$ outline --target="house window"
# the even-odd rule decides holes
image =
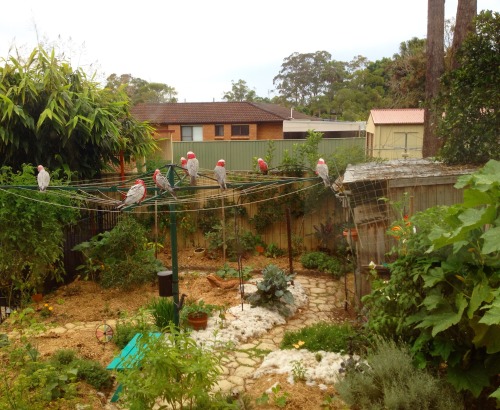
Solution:
[[[224,135],[224,125],[215,125],[215,136],[218,137],[223,137]]]
[[[203,130],[201,126],[181,126],[181,141],[203,141]]]
[[[249,136],[249,125],[232,125],[231,128],[231,135],[234,136]]]

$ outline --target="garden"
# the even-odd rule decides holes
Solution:
[[[335,252],[319,238],[331,228],[328,221],[315,226],[321,246],[316,250],[293,255],[296,271],[287,274],[289,260],[285,254],[261,252],[254,242],[245,253],[242,264],[207,252],[200,258],[188,250],[180,251],[179,306],[169,297],[158,297],[158,273],[170,265],[172,255],[163,249],[159,254],[140,218],[124,214],[115,228],[76,246],[86,257],[79,276],[47,293],[38,301],[25,300],[0,326],[3,391],[9,392],[0,399],[0,408],[72,408],[83,405],[92,407],[151,408],[155,402],[175,408],[263,408],[313,409],[378,408],[496,409],[498,392],[498,283],[500,170],[498,161],[491,161],[476,173],[460,177],[455,187],[464,189],[463,204],[432,208],[392,223],[386,234],[394,237],[393,261],[389,265],[390,277],[379,277],[374,266],[371,272],[372,292],[364,297],[362,309],[355,309],[345,288],[353,289],[352,276],[344,264],[324,263]],[[244,389],[220,389],[222,380],[236,380],[228,360],[234,354],[250,368]],[[138,353],[122,372],[105,369],[138,333],[145,336],[136,346]],[[195,330],[188,323],[188,313],[204,311],[209,317],[206,329]],[[37,283],[33,274],[11,288],[32,293]],[[38,272],[41,277],[48,278],[37,258],[19,274]],[[46,221],[55,223],[57,217],[46,210]],[[118,385],[123,386],[117,402],[112,401]],[[253,343],[261,338],[267,341],[262,345]]]

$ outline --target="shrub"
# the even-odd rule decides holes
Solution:
[[[304,268],[317,270],[321,272],[328,273],[337,278],[341,277],[344,273],[344,268],[342,263],[337,258],[329,256],[323,252],[310,252],[305,254],[301,258],[301,263]]]
[[[171,322],[174,323],[175,305],[172,298],[168,298],[162,297],[154,299],[149,303],[147,307],[150,311],[153,317],[155,324],[160,330],[168,327]]]
[[[412,358],[407,348],[398,346],[393,342],[379,341],[374,351],[370,352],[366,359],[368,366],[357,366],[347,369],[345,377],[339,382],[335,386],[343,401],[354,408],[361,409],[390,409],[413,410],[426,409],[455,410],[463,408],[452,388],[439,379],[422,370],[415,368],[412,363]]]
[[[221,355],[215,351],[208,351],[198,346],[188,333],[179,330],[171,324],[169,331],[161,337],[142,337],[138,345],[138,356],[141,362],[124,372],[120,372],[116,374],[118,381],[123,387],[120,400],[125,408],[146,409],[152,409],[158,400],[162,400],[168,408],[193,408],[194,404],[199,401],[207,402],[206,398],[212,395],[212,388],[216,385],[220,370]]]
[[[80,267],[90,279],[98,279],[102,286],[107,288],[112,287],[129,288],[136,285],[155,280],[157,272],[165,269],[161,262],[154,257],[154,249],[147,248],[148,241],[144,227],[132,217],[124,216],[113,230],[96,235],[90,241],[81,243],[73,248],[73,250],[81,251],[86,259],[86,263]]]
[[[322,351],[333,352],[348,352],[351,354],[364,352],[369,343],[369,339],[359,330],[348,324],[331,324],[322,322],[294,331],[286,331],[280,346],[281,349],[293,349],[300,341],[302,347],[312,352]]]
[[[99,362],[91,360],[83,359],[79,359],[72,363],[78,370],[77,376],[79,380],[82,380],[86,382],[96,389],[99,390],[105,390],[111,387],[113,380],[110,372],[105,369]]]
[[[265,256],[271,258],[276,258],[284,255],[285,253],[285,251],[277,246],[276,244],[272,243],[270,243],[267,247],[267,248],[265,252]]]
[[[288,283],[293,280],[295,275],[288,275],[281,269],[274,265],[268,265],[263,270],[263,280],[257,283],[257,291],[245,297],[252,306],[260,306],[278,310],[283,316],[289,316],[291,312],[287,305],[291,305],[295,302],[293,296],[288,289]]]
[[[77,356],[75,351],[70,349],[61,349],[56,351],[52,357],[52,361],[57,364],[60,365],[67,365],[76,360]]]

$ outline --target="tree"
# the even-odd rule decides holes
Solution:
[[[437,120],[435,116],[435,112],[430,109],[429,105],[438,94],[440,78],[444,71],[444,25],[445,27],[444,8],[445,0],[428,0],[427,42],[426,53],[426,71],[425,92],[424,129],[422,152],[423,158],[435,156],[439,149],[440,144],[436,134]]]
[[[389,68],[390,75],[389,82],[389,95],[392,100],[392,108],[419,108],[425,99],[425,47],[426,41],[423,39],[414,38],[400,44],[400,49],[399,54],[395,54]]]
[[[119,76],[114,73],[107,78],[106,88],[116,91],[123,89],[130,99],[132,106],[134,106],[140,103],[173,103],[177,102],[176,94],[178,94],[175,88],[162,83],[148,82],[140,78],[136,78],[129,74],[123,74]]]
[[[459,0],[457,6],[456,22],[454,30],[453,39],[451,50],[452,69],[458,68],[458,62],[456,58],[457,52],[467,35],[468,34],[474,31],[473,21],[477,14],[477,0]]]
[[[316,101],[322,96],[328,93],[331,100],[336,88],[344,80],[345,74],[344,63],[331,60],[331,54],[325,51],[317,51],[317,52],[304,54],[294,53],[285,59],[278,75],[274,77],[273,83],[280,94],[290,104],[294,104],[297,108],[307,106]]]
[[[122,151],[126,161],[133,156],[145,156],[156,148],[151,127],[132,118],[129,111],[129,100],[123,92],[111,93],[109,89],[102,89],[80,69],[74,70],[67,62],[58,60],[53,49],[50,54],[39,45],[26,59],[10,57],[2,60],[5,64],[0,70],[0,161],[0,165],[8,165],[18,171],[21,163],[42,164],[50,169],[62,167],[75,171],[79,177],[92,178],[100,175],[101,171],[110,165],[119,163],[118,154]]]
[[[499,131],[500,127],[500,94],[497,89],[500,82],[500,55],[499,51],[500,37],[500,16],[498,12],[482,11],[475,20],[475,32],[470,34],[465,40],[457,54],[458,68],[446,74],[443,78],[442,89],[437,101],[436,114],[441,118],[438,128],[438,134],[445,142],[439,154],[447,164],[484,164],[490,159],[500,159],[500,153]]]
[[[223,99],[229,102],[239,102],[243,101],[252,102],[256,100],[257,96],[255,90],[250,90],[245,81],[241,79],[236,82],[232,81],[232,90],[228,92],[224,92]]]

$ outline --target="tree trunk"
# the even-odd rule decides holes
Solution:
[[[453,39],[451,50],[451,70],[458,68],[458,63],[456,59],[456,55],[458,50],[461,46],[466,36],[474,29],[473,20],[477,14],[477,0],[458,0],[455,29],[454,28]]]
[[[444,20],[445,0],[428,0],[428,22],[427,27],[426,60],[426,98],[424,114],[424,132],[422,154],[424,158],[431,157],[436,155],[440,147],[439,141],[436,134],[436,113],[430,108],[433,100],[437,95],[439,91],[439,84],[440,78],[444,71]]]

